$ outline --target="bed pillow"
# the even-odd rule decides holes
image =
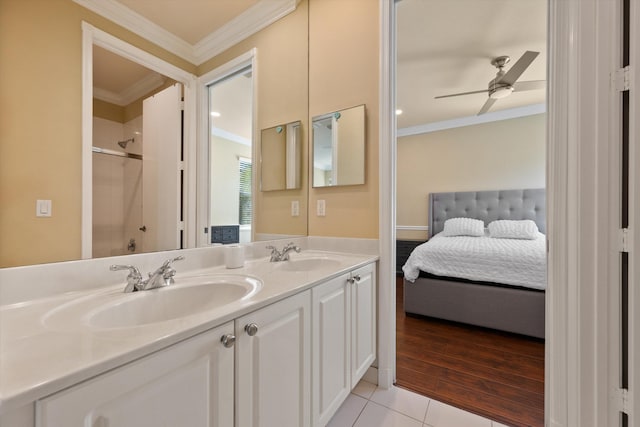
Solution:
[[[447,237],[460,236],[484,236],[484,222],[481,220],[470,218],[452,218],[445,221],[442,235]]]
[[[490,237],[495,238],[520,239],[526,239],[533,240],[537,238],[539,231],[535,222],[531,220],[497,220],[491,222],[488,227]]]

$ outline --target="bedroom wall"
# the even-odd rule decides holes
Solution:
[[[403,226],[416,226],[426,228],[428,221],[427,215],[428,193],[435,192],[488,190],[524,188],[537,188],[545,186],[545,113],[531,116],[398,138],[397,149],[397,239],[427,239],[426,229],[404,231]]]

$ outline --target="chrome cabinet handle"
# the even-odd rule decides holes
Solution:
[[[221,337],[221,341],[224,347],[229,348],[233,347],[236,340],[236,339],[235,335],[231,334],[226,334]]]
[[[357,274],[356,275],[352,275],[347,279],[347,283],[352,284],[353,284],[360,281],[361,280],[361,276]]]
[[[258,330],[258,325],[254,323],[252,323],[245,325],[245,328],[244,328],[246,332],[249,336],[254,336],[257,334]]]

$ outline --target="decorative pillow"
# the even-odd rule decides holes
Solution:
[[[488,227],[490,237],[495,238],[520,239],[528,239],[533,240],[538,237],[538,231],[539,231],[535,222],[531,220],[497,220],[490,223]]]
[[[445,221],[442,234],[449,237],[456,236],[473,236],[475,237],[484,236],[484,222],[481,220],[470,218],[452,218]]]

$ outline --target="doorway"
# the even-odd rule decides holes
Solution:
[[[187,72],[88,24],[83,21],[83,55],[82,182],[82,259],[93,258],[94,164],[94,91],[100,95],[94,88],[94,47],[131,64],[153,72],[155,76],[163,76],[168,79],[159,85],[152,79],[145,84],[151,83],[157,89],[167,89],[147,98],[147,103],[152,104],[166,96],[170,97],[170,103],[172,131],[154,136],[156,126],[150,126],[146,132],[143,124],[132,121],[127,129],[122,129],[122,138],[118,130],[106,143],[115,146],[114,152],[118,156],[124,153],[127,163],[141,161],[133,157],[143,155],[138,152],[143,133],[148,141],[166,137],[170,138],[171,149],[167,144],[147,144],[147,157],[150,167],[145,168],[148,172],[153,171],[153,164],[165,171],[170,169],[174,172],[165,174],[158,172],[156,176],[171,176],[171,184],[159,191],[146,191],[150,203],[155,199],[156,206],[146,210],[151,212],[163,210],[156,203],[170,203],[170,208],[148,223],[156,229],[155,238],[142,239],[144,246],[135,241],[136,251],[142,246],[143,252],[195,246],[196,227],[195,190],[195,89],[192,83],[196,77]],[[118,249],[128,251],[130,239],[123,237],[123,242],[118,243]],[[126,193],[136,201],[140,194],[135,194],[135,186]],[[144,234],[144,218],[135,228]],[[150,111],[158,112],[161,116],[166,109],[150,107]],[[132,175],[143,175],[144,171],[133,168]],[[147,94],[154,93],[154,89],[147,87]],[[139,132],[137,146],[135,132]],[[167,228],[159,224],[171,224]],[[136,233],[130,230],[126,234]],[[154,148],[155,152],[148,151]]]
[[[212,244],[248,243],[252,241],[253,201],[253,142],[252,138],[253,122],[253,79],[252,66],[248,65],[207,85],[209,105],[208,112],[209,125],[208,129],[209,157],[209,202],[208,207],[209,213],[207,226],[210,230]]]
[[[530,2],[526,5],[505,1],[483,2],[481,10],[468,14],[479,3],[460,0],[452,2],[407,0],[396,4],[397,30],[397,104],[398,139],[396,176],[397,190],[396,232],[398,240],[423,242],[427,239],[427,195],[436,192],[545,188],[546,150],[544,82],[546,78],[546,1]],[[434,359],[412,373],[431,368],[430,388],[423,384],[422,390],[437,390],[436,378],[440,377],[440,389],[456,386],[449,394],[459,396],[456,401],[446,402],[470,411],[510,424],[518,425],[517,412],[533,400],[538,407],[532,419],[521,417],[522,425],[542,425],[544,418],[544,343],[507,335],[432,319],[403,318],[402,295],[400,287],[397,293],[397,384],[416,378],[403,364],[402,358],[413,358],[416,365],[426,361],[404,353],[409,342],[413,345],[432,345],[430,349],[422,347],[423,353],[431,351]],[[531,382],[532,389],[523,392],[512,384],[492,381],[500,370],[483,376],[478,373],[465,374],[451,366],[454,361],[465,366],[480,365],[481,351],[491,352],[492,345],[480,344],[476,347],[467,340],[475,336],[490,336],[489,341],[525,350],[523,354],[507,351],[507,356],[531,363],[536,374],[522,377],[521,382]],[[491,80],[510,69],[495,58],[511,55],[509,65],[517,64],[528,50],[540,53],[521,75],[523,81],[536,81],[537,89],[514,94],[505,98],[487,98]],[[477,401],[483,400],[472,381],[483,387],[504,387],[509,389],[515,418],[500,417],[495,399],[484,406]],[[431,335],[424,344],[418,344],[423,333],[410,334],[411,328],[434,331],[443,330],[442,337]],[[489,27],[456,22],[463,16],[495,24]],[[447,342],[446,336],[454,332],[463,337],[457,350],[455,340]],[[482,361],[506,368],[506,361],[493,359],[493,355]],[[482,33],[471,37],[463,28],[476,29]],[[498,165],[491,163],[503,155],[514,161],[500,160]],[[404,37],[421,41],[406,46]],[[411,17],[419,17],[420,26],[411,25]],[[441,400],[447,398],[444,392],[438,396],[428,396]],[[514,10],[514,4],[528,10]],[[459,398],[467,394],[466,402]]]
[[[92,257],[101,257],[179,249],[183,247],[181,230],[182,212],[181,162],[183,138],[181,100],[183,96],[182,85],[165,76],[98,46],[93,46],[93,134],[92,157],[93,176]]]

